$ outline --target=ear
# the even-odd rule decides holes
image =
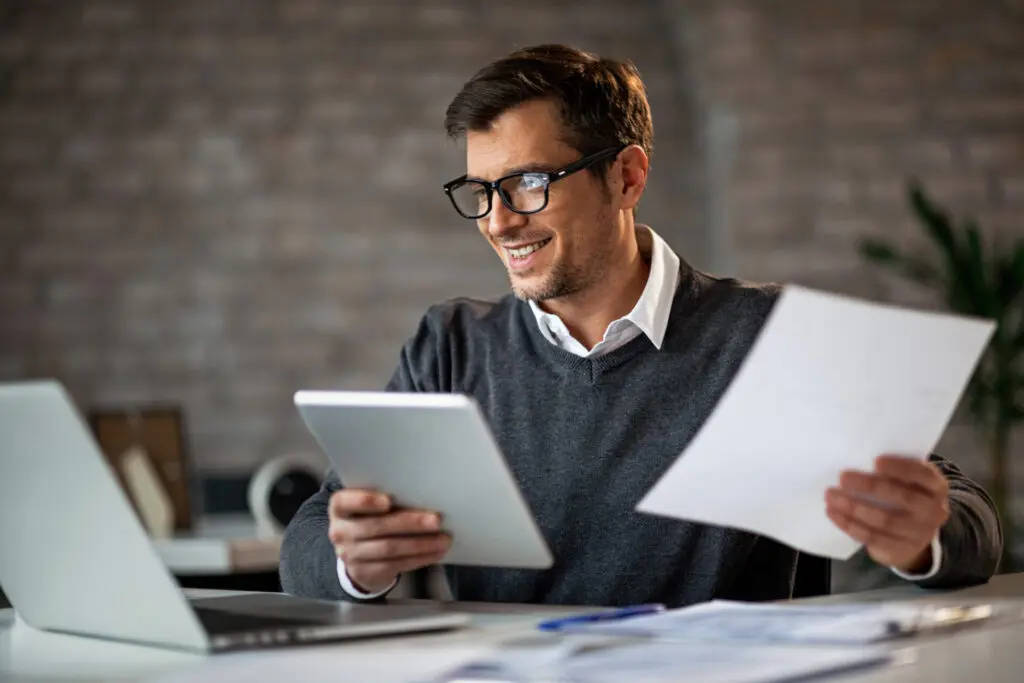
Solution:
[[[617,160],[617,164],[613,165],[612,172],[617,176],[615,186],[619,193],[620,210],[633,210],[638,204],[645,188],[649,167],[649,157],[639,145],[631,145],[622,151]]]

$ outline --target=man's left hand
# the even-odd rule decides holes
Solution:
[[[842,473],[838,487],[830,488],[826,493],[827,515],[838,527],[865,546],[866,551],[876,562],[910,574],[927,572],[931,565],[931,541],[949,516],[948,481],[933,463],[914,458],[886,455],[876,459],[874,472],[847,471]]]

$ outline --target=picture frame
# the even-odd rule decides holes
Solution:
[[[140,448],[148,455],[160,481],[172,502],[174,513],[174,532],[192,531],[196,517],[194,486],[187,438],[186,422],[183,409],[173,405],[147,405],[136,407],[103,407],[89,411],[88,422],[100,448],[138,514],[138,509],[123,478],[121,459],[131,448]]]

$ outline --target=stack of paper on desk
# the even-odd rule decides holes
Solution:
[[[741,529],[768,536],[799,550],[838,559],[848,559],[860,546],[828,520],[824,496],[844,469],[872,470],[877,455],[892,454],[926,458],[939,440],[994,329],[994,323],[944,314],[913,311],[792,287],[783,292],[745,362],[704,426],[681,456],[639,503],[637,511]]]
[[[429,681],[435,683],[549,683],[556,681],[579,683],[738,683],[764,683],[797,679],[885,663],[892,661],[892,655],[878,650],[860,648],[751,646],[738,648],[733,644],[649,641],[626,643],[600,648],[544,662],[521,660],[499,654],[457,668]]]
[[[507,642],[502,649],[448,671],[430,683],[502,682],[533,683],[553,681],[600,683],[615,681],[761,683],[807,677],[880,664],[908,663],[912,650],[883,648],[881,642],[945,629],[1022,619],[1024,607],[1020,602],[961,604],[900,602],[827,605],[766,604],[716,601],[685,608],[609,621],[578,622],[554,638],[550,634]]]
[[[621,620],[580,626],[575,629],[576,633],[598,634],[666,640],[725,642],[749,644],[783,644],[862,645],[954,628],[986,624],[993,620],[1020,619],[1022,612],[1020,603],[951,605],[907,602],[822,605],[769,604],[714,601],[696,606]]]

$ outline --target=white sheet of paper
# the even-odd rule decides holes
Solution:
[[[861,547],[826,517],[825,493],[844,469],[872,470],[877,455],[898,454],[926,458],[938,442],[995,327],[994,322],[940,313],[910,310],[797,287],[785,288],[752,349],[710,417],[688,447],[635,508],[641,512],[742,529],[767,536],[805,552],[846,560]]]

